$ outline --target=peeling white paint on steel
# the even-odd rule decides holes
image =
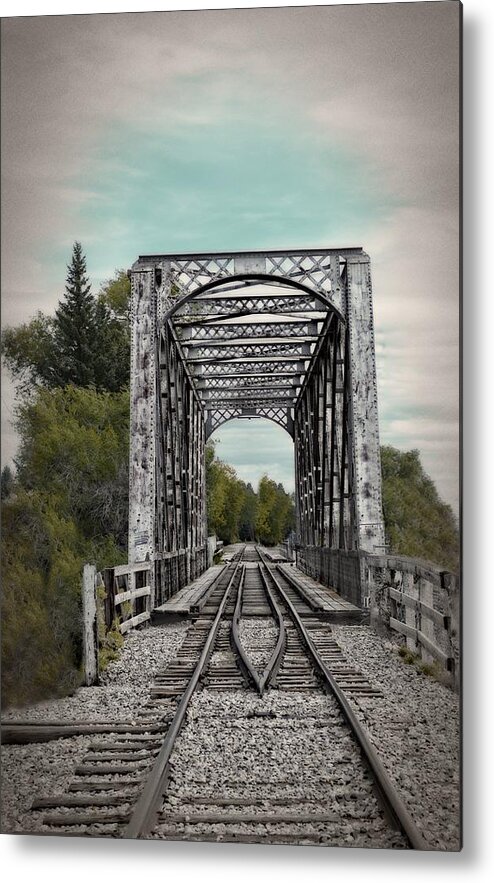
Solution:
[[[131,333],[130,428],[130,486],[129,509],[129,562],[152,560],[154,552],[154,486],[155,446],[154,437],[156,382],[156,330],[153,276],[153,269],[142,269],[132,275]]]
[[[384,526],[382,513],[381,474],[376,374],[372,298],[369,256],[362,254],[347,258],[347,316],[350,344],[351,396],[351,418],[353,441],[353,459],[355,479],[355,497],[359,547],[363,551],[380,553],[384,548]]]

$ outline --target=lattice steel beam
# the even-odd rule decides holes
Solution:
[[[278,406],[282,405],[288,408],[293,407],[295,403],[295,397],[279,396],[274,395],[266,396],[262,396],[251,397],[237,397],[233,399],[229,399],[226,397],[204,401],[204,411],[214,410],[225,406],[232,405],[244,407],[256,407],[260,405],[264,407],[269,406]]]
[[[203,380],[233,375],[237,376],[269,374],[274,373],[278,374],[295,372],[299,374],[303,372],[305,367],[304,362],[296,359],[281,359],[277,361],[250,361],[246,360],[236,361],[223,360],[217,364],[216,359],[208,362],[201,362],[189,363],[192,373],[196,379],[196,386]]]
[[[257,375],[253,378],[243,376],[231,377],[220,379],[198,382],[196,385],[201,394],[207,393],[218,390],[236,390],[247,389],[254,390],[270,388],[295,388],[301,385],[300,375],[294,374],[278,375],[274,378],[269,375]]]
[[[229,361],[252,357],[257,360],[261,357],[271,358],[278,355],[285,359],[291,356],[298,360],[302,357],[310,357],[311,351],[309,342],[305,341],[289,343],[271,341],[267,343],[258,342],[254,344],[243,343],[235,344],[230,342],[223,345],[219,342],[209,346],[203,346],[193,350],[193,355],[187,355],[188,363],[210,361]]]
[[[260,294],[249,297],[229,297],[199,298],[190,303],[183,308],[184,312],[180,312],[174,320],[176,325],[186,324],[201,315],[209,316],[211,312],[218,315],[243,314],[249,314],[255,312],[261,312],[281,314],[287,313],[321,312],[321,302],[315,297],[311,297],[293,289],[292,293],[285,296]]]
[[[250,420],[254,418],[264,418],[273,421],[287,431],[289,435],[293,438],[293,420],[290,410],[277,407],[265,407],[259,406],[254,408],[249,408],[231,407],[218,409],[209,413],[205,425],[207,438],[224,423],[232,419],[243,419]]]
[[[280,398],[288,397],[294,401],[298,393],[297,387],[293,386],[261,386],[255,389],[249,386],[234,389],[213,389],[204,392],[203,406],[207,407],[210,402],[220,399],[226,402],[242,401],[247,398],[253,401],[257,401],[268,398]]]
[[[200,324],[192,323],[186,327],[181,327],[179,331],[179,338],[184,346],[208,345],[217,342],[229,341],[237,338],[241,340],[247,336],[252,339],[263,338],[291,339],[298,338],[317,340],[318,334],[317,323],[303,319],[299,319],[289,323],[268,321],[261,322],[226,324],[225,322],[215,325],[209,324],[205,326]]]

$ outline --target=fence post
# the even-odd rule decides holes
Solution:
[[[414,577],[413,573],[402,571],[402,588],[403,592],[414,598],[418,598],[418,590],[414,582]],[[405,623],[415,629],[417,628],[417,623],[416,608],[405,605]],[[416,637],[411,637],[407,635],[406,640],[407,648],[415,653],[417,649],[417,642]]]
[[[427,605],[434,608],[433,585],[426,580],[420,577],[419,584],[419,599]],[[434,623],[432,619],[422,613],[420,620],[420,631],[433,643],[437,643],[435,639],[435,632]],[[434,663],[434,657],[423,647],[421,647],[421,657],[424,662],[429,663]]]
[[[105,624],[107,629],[111,630],[116,615],[114,599],[115,595],[115,588],[114,584],[115,580],[114,573],[114,568],[105,568],[102,573],[103,583],[104,583],[105,595],[104,607],[105,611]]]
[[[207,537],[207,567],[213,566],[214,561],[214,557],[216,549],[217,537],[214,535]]]
[[[88,686],[98,683],[98,647],[97,624],[96,585],[96,569],[94,565],[86,564],[83,571],[82,611],[83,619],[83,649],[84,683]]]

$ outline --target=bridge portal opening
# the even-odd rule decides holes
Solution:
[[[129,552],[132,561],[154,560],[154,592],[161,594],[169,568],[176,568],[175,586],[179,586],[205,569],[207,554],[204,451],[207,440],[229,421],[263,417],[286,430],[294,445],[297,540],[302,549],[325,548],[350,552],[378,547],[383,543],[371,287],[369,260],[360,248],[198,255],[156,255],[139,258],[132,270],[131,474]]]
[[[294,493],[295,489],[294,470],[294,446],[292,438],[283,428],[268,419],[255,417],[242,419],[236,418],[223,424],[210,438],[214,446],[214,454],[217,459],[233,469],[237,478],[245,487],[240,489],[241,509],[233,514],[237,524],[237,538],[241,541],[253,542],[257,540],[263,545],[277,545],[288,540],[293,547],[295,530]],[[231,542],[231,518],[227,530],[223,532],[220,520],[216,521],[214,514],[208,511],[208,525],[223,542]],[[208,496],[210,500],[213,490],[211,486],[218,477],[212,469],[208,476]]]

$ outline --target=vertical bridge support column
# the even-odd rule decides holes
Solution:
[[[365,253],[347,257],[347,311],[351,374],[350,397],[353,455],[355,514],[359,550],[380,554],[384,551],[384,527],[382,509],[381,476],[376,377],[370,260]]]
[[[144,268],[132,274],[130,405],[131,422],[130,433],[129,495],[129,562],[134,563],[148,560],[153,561],[154,551],[155,483],[155,422],[156,378],[156,314],[153,270]],[[154,567],[150,569],[151,596],[150,601],[151,610],[154,605]]]

